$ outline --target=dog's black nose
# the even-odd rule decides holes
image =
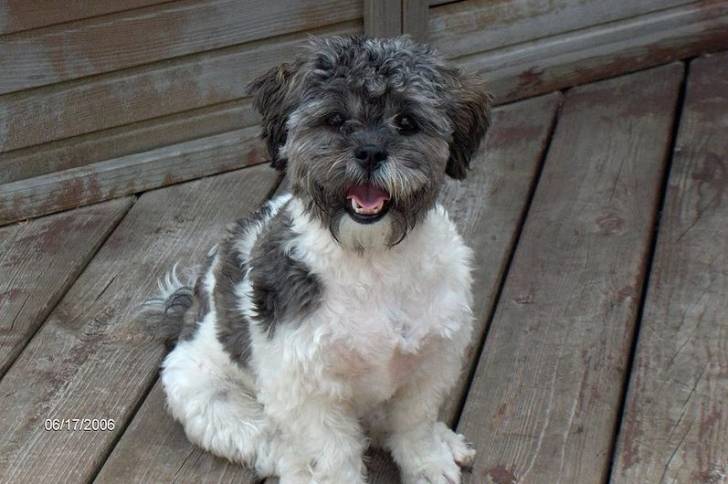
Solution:
[[[368,170],[376,170],[382,162],[387,158],[387,154],[384,149],[376,145],[368,144],[369,145],[364,145],[356,149],[354,154],[361,166]]]

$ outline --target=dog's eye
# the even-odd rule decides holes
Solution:
[[[340,128],[344,123],[346,121],[344,116],[340,113],[335,113],[328,115],[325,119],[325,123],[329,126],[335,128]]]
[[[409,135],[417,133],[420,129],[412,117],[405,115],[401,114],[396,116],[395,120],[395,124],[400,134],[405,135]]]

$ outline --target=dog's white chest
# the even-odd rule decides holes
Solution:
[[[305,326],[315,332],[314,340],[326,372],[347,387],[357,405],[377,404],[391,397],[421,368],[439,352],[446,351],[449,340],[462,333],[463,325],[469,329],[470,279],[469,267],[470,253],[443,210],[438,207],[401,244],[389,250],[359,255],[334,248],[325,252],[314,249],[314,238],[302,240],[299,254],[310,255],[304,260],[319,277],[323,285],[322,304]]]
[[[331,298],[330,313],[326,318],[337,322],[329,340],[330,347],[323,351],[329,355],[329,367],[339,378],[349,383],[355,401],[365,407],[388,399],[407,381],[432,351],[432,347],[443,339],[443,328],[447,326],[454,311],[450,301],[442,299],[444,281],[441,274],[420,271],[406,272],[399,279],[388,281],[386,276],[373,277],[368,282],[361,279],[351,284],[340,283],[330,294]]]
[[[349,383],[354,401],[365,408],[390,398],[412,375],[427,355],[428,343],[424,341],[415,352],[407,351],[403,347],[410,346],[404,336],[378,334],[370,337],[369,341],[358,346],[352,346],[350,342],[339,341],[335,343],[330,354],[332,357],[330,362],[333,372],[340,378]]]

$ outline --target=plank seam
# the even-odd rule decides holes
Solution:
[[[16,148],[6,151],[0,151],[0,166],[5,162],[4,158],[11,156],[15,156],[21,151],[42,150],[44,146],[49,150],[56,149],[58,145],[64,142],[70,142],[77,138],[85,137],[115,130],[132,127],[143,123],[154,122],[166,118],[170,118],[188,113],[193,113],[193,117],[200,116],[200,114],[195,115],[194,112],[211,109],[221,108],[221,112],[227,109],[234,109],[236,104],[252,99],[251,96],[243,96],[227,100],[208,104],[203,106],[186,109],[168,114],[164,114],[105,128],[90,131],[66,137],[31,145]],[[240,129],[255,126],[260,123],[246,124],[241,125]],[[201,138],[201,135],[187,140],[190,141]],[[220,134],[227,131],[222,131],[215,134]],[[97,162],[106,161],[103,158]]]
[[[435,8],[453,4],[462,2],[465,0],[446,0],[441,3],[431,4],[429,6],[430,10]]]
[[[147,388],[144,389],[140,397],[135,403],[131,410],[127,419],[122,425],[119,425],[120,430],[111,441],[107,449],[99,457],[99,463],[96,468],[92,471],[88,482],[95,482],[98,476],[111,454],[123,436],[133,420],[153,389],[159,378],[157,369],[157,373],[153,377]]]
[[[55,310],[64,298],[67,293],[74,285],[81,276],[112,234],[113,234],[121,222],[124,220],[131,209],[137,201],[137,197],[132,195],[128,206],[118,218],[109,228],[106,234],[100,238],[96,248],[88,254],[85,261],[80,264],[75,277],[67,282],[66,286],[61,289],[55,301],[52,301],[47,310],[40,318],[42,321],[28,337],[13,360],[4,371],[0,372],[0,383],[4,379],[5,375],[13,368],[20,357],[41,329],[46,323],[48,318]],[[48,217],[57,214],[49,214]],[[107,201],[102,201],[101,204]]]
[[[540,181],[564,102],[563,91],[556,91],[561,94],[551,119],[549,128],[545,143],[538,161],[536,172],[531,182],[526,201],[519,218],[503,271],[494,296],[492,305],[486,316],[486,324],[483,333],[478,342],[474,353],[471,367],[467,369],[468,373],[465,388],[453,419],[450,423],[451,427],[457,428],[469,393],[476,374],[484,347],[491,328],[493,320],[497,311],[501,296],[512,265],[515,254],[521,238],[522,232],[529,214],[537,187]]]
[[[265,159],[257,163],[239,167],[233,167],[229,169],[224,169],[220,171],[203,175],[197,177],[178,181],[165,185],[138,191],[133,193],[134,196],[139,197],[148,192],[166,189],[173,186],[201,180],[238,171],[240,171],[260,166],[265,164],[269,164],[271,160]],[[274,193],[281,181],[283,175],[275,185],[276,188],[267,195],[266,200]]]
[[[630,348],[623,379],[618,409],[613,428],[605,479],[605,483],[612,482],[618,441],[621,432],[627,397],[637,349],[641,326],[651,281],[651,277],[663,212],[666,200],[670,175],[672,168],[680,123],[685,105],[685,99],[689,74],[689,60],[683,63],[684,70],[673,112],[673,119],[667,151],[665,157],[658,201],[654,210],[653,217],[654,222],[644,264],[644,274],[639,302],[635,317],[635,321]]]

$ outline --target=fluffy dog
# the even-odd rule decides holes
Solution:
[[[261,476],[279,475],[282,483],[362,484],[366,480],[363,454],[371,439],[391,452],[406,483],[457,483],[476,452],[437,418],[439,407],[461,371],[462,357],[471,334],[471,254],[436,198],[447,176],[460,179],[466,176],[470,158],[487,129],[489,97],[481,81],[464,75],[428,48],[404,38],[376,39],[354,36],[312,40],[308,53],[263,75],[250,86],[274,167],[288,171],[291,193],[274,199],[257,212],[233,225],[221,243],[210,251],[207,263],[193,289],[170,277],[156,306],[163,320],[177,328],[177,344],[163,362],[161,377],[171,413],[183,425],[189,440],[213,453],[251,467]]]

